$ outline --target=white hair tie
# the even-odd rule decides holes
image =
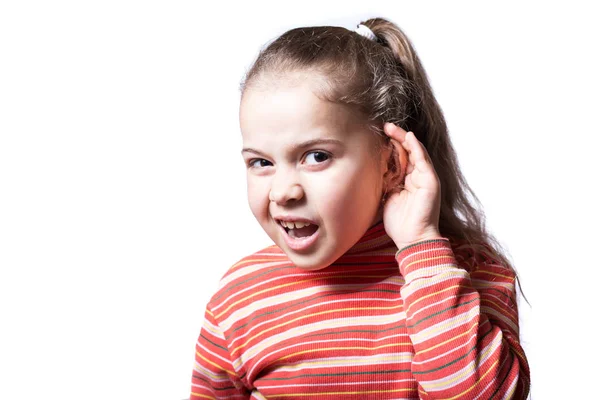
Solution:
[[[362,24],[358,24],[356,29],[355,30],[356,33],[373,41],[377,42],[378,40],[377,36],[371,31],[371,29],[366,26]]]

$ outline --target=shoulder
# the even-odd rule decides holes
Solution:
[[[505,264],[498,255],[496,251],[487,243],[471,243],[467,241],[454,239],[449,238],[452,249],[458,266],[469,272],[472,284],[479,289],[489,287],[500,288],[512,293],[515,289],[516,274],[512,267]]]
[[[492,262],[494,258],[493,256],[494,252],[489,245],[479,242],[470,242],[466,240],[449,237],[448,239],[457,260],[460,263],[464,262],[470,264],[479,264]]]
[[[234,297],[239,293],[247,290],[259,282],[273,275],[278,273],[281,269],[292,264],[286,254],[277,245],[271,245],[255,252],[240,259],[228,268],[219,281],[218,289],[209,302],[210,307],[217,306],[225,301]]]
[[[460,266],[465,268],[470,271],[474,271],[483,268],[501,269],[505,270],[512,271],[511,267],[506,265],[495,249],[492,248],[489,244],[482,242],[471,242],[461,239],[449,238],[450,245],[452,249],[457,262]]]

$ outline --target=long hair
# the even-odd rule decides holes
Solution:
[[[485,214],[478,198],[468,184],[460,169],[456,153],[452,145],[444,116],[430,86],[427,75],[411,42],[403,31],[395,24],[383,18],[373,18],[362,22],[376,35],[376,42],[343,27],[325,26],[295,28],[284,33],[262,49],[240,84],[242,96],[250,88],[268,89],[277,84],[278,78],[284,79],[294,75],[299,83],[308,77],[314,85],[315,95],[323,100],[350,107],[363,115],[370,131],[381,137],[381,143],[388,138],[383,132],[383,123],[392,122],[408,131],[412,131],[427,149],[441,184],[441,203],[439,227],[440,234],[455,244],[466,244],[475,249],[474,258],[481,260],[492,260],[516,272],[505,251],[493,235],[485,229]],[[394,149],[389,163],[390,173],[397,174],[399,167],[395,161],[397,157]],[[394,191],[383,193],[382,201]],[[389,187],[400,187],[401,182],[396,182]]]

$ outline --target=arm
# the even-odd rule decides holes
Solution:
[[[250,393],[246,389],[235,371],[231,362],[225,337],[213,315],[209,307],[207,307],[203,326],[196,345],[195,360],[192,381],[190,400],[209,399],[250,399]]]
[[[525,399],[529,391],[529,366],[519,341],[518,326],[518,314],[513,271],[489,259],[481,262],[473,258],[467,246],[462,246],[455,256],[447,238],[422,241],[402,248],[396,254],[401,273],[405,278],[405,284],[401,290],[406,316],[407,329],[415,350],[415,356],[412,362],[412,372],[419,385],[420,396],[424,398],[481,399],[503,398]],[[461,269],[457,260],[461,260]]]

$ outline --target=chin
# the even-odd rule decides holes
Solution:
[[[328,265],[317,264],[309,262],[303,262],[303,260],[297,260],[297,257],[290,257],[288,254],[288,257],[296,267],[306,271],[317,271],[326,268]]]
[[[315,253],[305,255],[291,251],[292,252],[285,252],[291,262],[298,268],[307,271],[318,271],[328,267],[328,266],[332,264],[334,260],[328,262],[328,258],[324,258],[322,254],[319,257],[319,253],[324,250],[320,248],[320,252],[318,249]]]

